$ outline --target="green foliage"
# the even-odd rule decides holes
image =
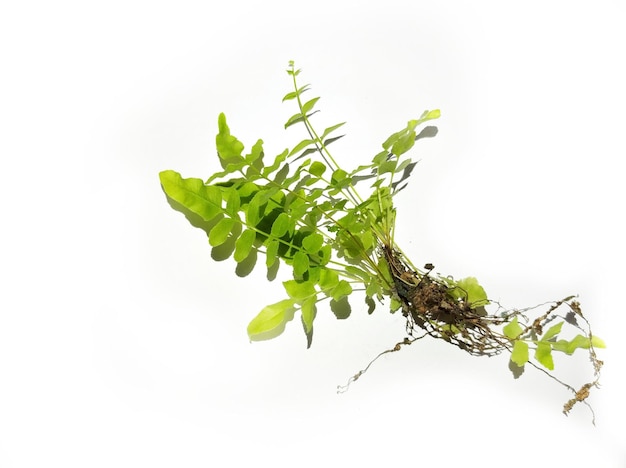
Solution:
[[[427,335],[444,340],[474,355],[494,355],[504,351],[510,352],[510,368],[518,378],[527,364],[535,365],[530,356],[544,369],[551,371],[555,368],[553,350],[570,356],[578,349],[588,350],[597,378],[590,386],[597,384],[601,362],[595,357],[595,348],[604,348],[604,343],[578,324],[577,319],[588,324],[573,296],[554,303],[547,312],[531,321],[527,314],[535,309],[502,310],[489,315],[485,307],[492,305],[485,290],[474,276],[455,281],[451,276],[430,276],[433,265],[427,264],[423,270],[415,267],[396,244],[394,238],[396,215],[394,197],[405,188],[416,163],[406,156],[419,139],[436,135],[436,127],[419,127],[441,115],[439,110],[427,110],[383,141],[381,150],[367,163],[352,169],[339,165],[328,146],[344,136],[336,133],[346,122],[329,126],[319,134],[311,121],[320,97],[302,98],[311,86],[298,84],[299,71],[291,61],[287,71],[293,87],[282,99],[297,105],[297,111],[284,124],[285,129],[298,125],[304,128],[307,137],[273,157],[266,158],[262,140],[258,139],[246,154],[244,145],[231,132],[224,114],[218,115],[217,154],[221,169],[206,180],[185,178],[171,169],[159,173],[161,185],[171,206],[185,215],[192,225],[205,231],[215,260],[234,259],[236,275],[245,276],[258,267],[258,254],[265,255],[264,267],[269,280],[276,278],[279,266],[288,267],[291,278],[282,282],[286,298],[263,308],[248,324],[248,337],[254,341],[270,339],[280,335],[299,311],[307,346],[311,346],[318,305],[324,300],[338,319],[346,319],[353,313],[350,301],[356,293],[361,294],[370,315],[378,304],[385,303],[391,312],[401,311],[406,318],[408,337],[391,351]],[[584,332],[569,339],[560,336],[567,327]],[[582,389],[566,406],[566,413],[575,402],[584,400]],[[571,308],[566,318],[557,314],[561,305]],[[425,334],[416,338],[417,331]]]
[[[455,282],[451,282],[451,286],[452,288],[450,294],[458,300],[466,300],[471,306],[473,308],[481,307],[489,303],[487,295],[483,287],[479,284],[477,279],[473,277],[468,277]]]
[[[523,328],[519,325],[517,317],[514,317],[510,323],[503,327],[503,332],[506,337],[511,339],[515,339],[519,337],[523,332]]]
[[[293,80],[294,90],[285,95],[283,101],[296,100],[299,110],[286,121],[285,128],[300,123],[305,126],[310,137],[274,157],[270,164],[264,162],[263,140],[258,139],[248,155],[244,154],[245,147],[231,132],[224,113],[218,117],[217,151],[222,171],[212,175],[204,184],[200,179],[184,178],[173,170],[160,173],[161,184],[168,198],[184,211],[189,211],[212,223],[205,227],[211,247],[216,248],[233,241],[232,257],[239,265],[258,251],[266,255],[265,265],[269,272],[278,262],[290,266],[293,279],[283,284],[289,299],[264,308],[251,322],[248,332],[252,340],[272,338],[281,333],[294,311],[300,310],[309,345],[318,302],[329,298],[331,309],[339,319],[348,317],[352,309],[347,299],[353,292],[353,285],[364,291],[368,308],[372,308],[373,300],[379,301],[392,294],[392,279],[379,268],[378,245],[390,242],[395,216],[392,200],[394,186],[392,178],[398,168],[403,171],[411,161],[398,165],[399,157],[414,145],[417,125],[440,116],[438,111],[428,111],[383,142],[384,156],[376,155],[371,164],[352,172],[340,167],[328,150],[328,145],[341,137],[333,135],[345,122],[327,127],[320,136],[308,120],[314,112],[319,96],[302,101],[302,94],[310,89],[309,85],[299,86],[295,80],[299,72],[291,66],[288,72]],[[369,197],[363,199],[355,188],[355,175],[366,170],[376,179]],[[302,157],[318,154],[315,160]]]
[[[539,341],[537,345],[535,352],[535,359],[545,367],[550,370],[554,370],[554,364],[551,352],[552,348],[551,343],[543,341]]]
[[[529,348],[528,343],[517,339],[514,343],[513,348],[510,360],[520,367],[524,366],[524,364],[528,361],[529,357]]]
[[[294,300],[286,299],[274,304],[266,306],[262,310],[248,325],[248,334],[251,340],[263,340],[273,338],[281,334],[284,330],[286,323],[293,319],[295,311]]]

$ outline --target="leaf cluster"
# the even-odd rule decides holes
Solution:
[[[177,172],[169,170],[160,173],[161,185],[172,207],[184,213],[192,224],[205,230],[216,260],[231,258],[236,262],[236,273],[244,277],[256,267],[259,255],[264,254],[268,280],[275,279],[280,263],[290,267],[293,279],[283,282],[286,298],[263,308],[247,327],[250,340],[268,339],[279,335],[298,310],[310,346],[318,302],[328,299],[331,309],[338,318],[347,318],[351,312],[349,297],[355,288],[363,290],[370,314],[383,297],[392,295],[392,282],[377,252],[379,244],[392,244],[395,218],[392,196],[400,190],[415,164],[408,158],[401,158],[420,136],[415,131],[420,124],[439,117],[439,111],[427,111],[384,141],[382,150],[369,163],[350,171],[340,167],[328,147],[343,136],[335,134],[345,123],[334,124],[318,134],[310,121],[319,97],[304,100],[303,95],[311,89],[309,85],[299,85],[296,79],[300,72],[290,63],[289,73],[295,89],[284,96],[283,101],[295,101],[299,110],[286,121],[285,129],[300,123],[306,128],[308,137],[267,161],[261,138],[246,153],[244,145],[231,132],[224,114],[218,115],[217,154],[222,169],[204,181],[196,178],[184,178]],[[370,196],[362,199],[354,185],[370,180]]]

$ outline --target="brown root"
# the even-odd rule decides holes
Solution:
[[[399,252],[384,246],[379,250],[389,266],[392,280],[392,296],[400,305],[406,321],[407,338],[377,356],[362,370],[349,379],[346,385],[338,388],[339,393],[345,392],[353,382],[360,378],[378,358],[385,354],[399,351],[402,347],[426,336],[444,340],[475,356],[493,356],[506,351],[512,352],[513,341],[502,333],[494,330],[495,326],[503,325],[517,317],[527,324],[519,336],[524,339],[535,340],[544,333],[543,328],[557,317],[563,318],[566,322],[582,331],[589,340],[589,355],[594,371],[594,380],[583,385],[578,390],[562,381],[542,367],[528,361],[531,366],[542,372],[574,394],[573,398],[566,402],[562,412],[567,415],[577,403],[582,403],[588,407],[592,414],[592,421],[595,425],[595,415],[587,400],[592,387],[599,387],[600,370],[603,364],[597,357],[591,340],[592,336],[590,326],[583,314],[579,303],[571,296],[560,300],[520,310],[506,310],[499,307],[496,314],[489,314],[481,304],[472,304],[458,294],[451,294],[458,286],[442,277],[431,277],[430,273],[434,268],[431,263],[425,266],[426,273],[421,273],[413,270]],[[546,311],[531,322],[525,314],[539,307],[550,305]],[[566,316],[557,315],[562,305],[570,306]],[[513,374],[516,379],[523,373],[523,367],[515,366]],[[578,322],[577,318],[585,323],[581,326]]]
[[[509,340],[503,335],[492,330],[492,325],[500,325],[506,322],[508,317],[487,314],[484,307],[474,307],[464,299],[457,300],[450,293],[451,288],[441,279],[431,277],[427,274],[420,274],[410,269],[399,253],[387,248],[381,249],[390,268],[395,287],[394,294],[402,306],[403,315],[407,318],[407,331],[411,337],[417,329],[421,329],[434,338],[442,339],[473,355],[482,356],[490,356],[498,354],[509,348]]]

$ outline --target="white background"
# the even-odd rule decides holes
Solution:
[[[622,467],[626,465],[623,323],[624,207],[624,9],[621,2],[504,2],[234,1],[224,2],[3,2],[0,8],[0,148],[2,171],[0,358],[0,467],[14,467],[387,466],[575,466]],[[380,309],[372,317],[357,303],[349,320],[338,322],[327,309],[319,310],[313,346],[309,351],[297,320],[275,341],[249,344],[246,324],[264,305],[283,298],[280,282],[266,283],[262,269],[245,279],[236,278],[232,261],[213,263],[205,235],[168,206],[158,182],[158,171],[173,168],[187,177],[207,178],[217,167],[214,143],[217,113],[226,112],[232,132],[248,146],[261,137],[270,157],[304,137],[297,129],[281,130],[294,108],[279,101],[291,87],[284,68],[293,58],[320,99],[319,126],[346,120],[348,136],[334,146],[335,155],[349,168],[370,160],[386,137],[426,109],[441,108],[438,137],[418,144],[414,155],[421,160],[408,187],[398,199],[398,241],[416,264],[431,262],[444,274],[477,276],[492,297],[517,308],[577,293],[596,333],[605,339],[603,386],[591,396],[598,426],[583,405],[564,418],[560,410],[569,393],[531,368],[517,382],[507,373],[506,358],[472,358],[442,343],[425,340],[378,361],[346,394],[337,395],[334,388],[403,336],[403,320]],[[560,361],[567,378],[581,384],[584,375]],[[583,355],[576,362],[588,369]]]

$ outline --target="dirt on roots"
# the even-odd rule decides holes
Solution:
[[[446,341],[473,355],[489,356],[498,354],[510,347],[510,341],[500,333],[494,332],[490,327],[505,323],[506,319],[499,315],[489,315],[483,306],[474,307],[465,299],[456,299],[451,293],[452,289],[443,279],[431,277],[429,273],[434,268],[430,263],[425,266],[427,273],[423,274],[413,271],[403,259],[400,253],[384,246],[382,252],[389,266],[394,283],[396,299],[401,303],[403,313],[407,320],[407,331],[411,337],[421,329],[432,337]]]

